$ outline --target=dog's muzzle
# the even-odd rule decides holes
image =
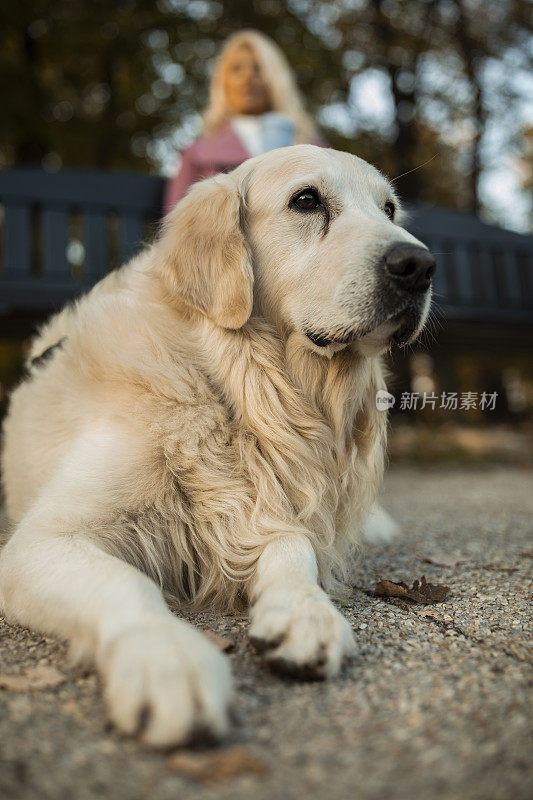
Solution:
[[[419,330],[423,315],[427,312],[428,293],[436,267],[435,258],[427,249],[421,246],[401,242],[391,245],[379,262],[379,283],[374,299],[374,307],[380,310],[361,326],[333,331],[307,328],[304,333],[316,346],[322,348],[332,344],[347,344],[368,335],[385,322],[397,322],[397,329],[391,340],[401,346],[409,343]]]

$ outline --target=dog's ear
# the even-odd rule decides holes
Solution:
[[[235,174],[222,174],[196,184],[165,218],[158,247],[159,251],[158,268],[168,292],[203,314],[222,327],[236,329],[244,325],[251,313],[253,298],[253,276],[250,255],[243,230],[244,201],[241,184]]]

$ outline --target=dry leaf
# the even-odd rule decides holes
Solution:
[[[57,670],[55,667],[46,665],[39,665],[28,669],[24,672],[20,674],[0,674],[0,689],[6,689],[10,691],[21,692],[27,692],[35,690],[42,690],[52,688],[62,683],[66,680],[66,676]]]
[[[454,556],[449,554],[441,553],[436,553],[431,555],[425,556],[422,560],[427,563],[430,563],[437,566],[450,567],[455,567],[458,563],[462,563],[466,561],[466,559],[459,556]]]
[[[208,629],[203,631],[206,636],[222,651],[229,651],[233,650],[235,646],[235,642],[233,640],[223,637]]]
[[[381,580],[377,582],[374,591],[374,595],[385,597],[393,597],[405,599],[422,605],[443,602],[450,589],[446,586],[426,582],[425,576],[421,576],[420,582],[416,579],[410,589],[404,582],[395,582],[387,580]]]
[[[409,598],[409,590],[407,585],[403,582],[398,583],[387,580],[381,580],[376,583],[374,591],[375,596],[392,597],[399,597],[407,599]]]
[[[258,776],[265,776],[269,771],[265,762],[256,755],[238,747],[202,752],[177,752],[168,763],[170,768],[191,779],[208,783],[219,783],[244,774],[252,774]]]

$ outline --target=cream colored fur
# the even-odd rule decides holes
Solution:
[[[342,593],[361,522],[375,498],[383,468],[387,416],[375,406],[375,394],[384,384],[379,354],[388,346],[394,325],[388,321],[351,344],[316,347],[303,331],[309,321],[339,329],[371,318],[376,259],[386,243],[416,240],[384,216],[382,207],[392,188],[376,170],[355,157],[300,145],[252,159],[234,172],[197,184],[166,218],[159,239],[129,264],[101,281],[90,293],[49,320],[31,346],[30,360],[63,338],[63,344],[14,391],[4,428],[3,479],[8,513],[15,529],[0,558],[0,605],[11,620],[68,638],[75,651],[93,658],[102,674],[113,721],[125,732],[141,731],[146,741],[160,746],[184,741],[199,727],[219,736],[226,731],[232,692],[226,659],[197,631],[169,613],[161,592],[175,606],[232,608],[253,598],[251,634],[275,667],[302,675],[333,676],[354,647],[351,630],[326,595]],[[317,221],[287,206],[292,192],[317,183],[336,205],[336,216],[326,234]]]

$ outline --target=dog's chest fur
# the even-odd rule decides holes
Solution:
[[[374,409],[375,390],[381,386],[381,365],[346,349],[329,360],[317,356],[294,342],[283,343],[264,322],[252,322],[240,331],[211,337],[208,325],[199,343],[197,363],[180,372],[176,397],[166,399],[151,422],[162,445],[165,489],[159,495],[153,511],[165,522],[165,548],[164,569],[173,594],[192,597],[200,604],[208,597],[235,600],[236,587],[249,575],[267,538],[297,532],[310,537],[317,552],[322,583],[333,591],[339,588],[348,552],[356,541],[359,519],[372,501],[380,477],[385,428],[385,417]],[[205,585],[201,574],[219,575],[220,585]],[[201,569],[208,562],[213,568]]]

